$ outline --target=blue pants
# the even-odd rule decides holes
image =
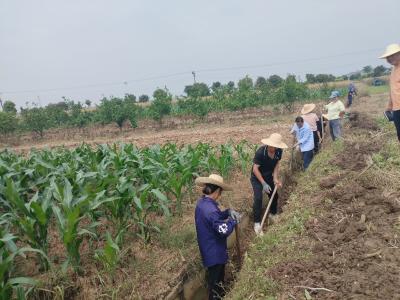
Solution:
[[[337,140],[336,139],[341,137],[341,121],[340,119],[337,119],[333,120],[329,120],[329,123],[330,133],[333,141]]]
[[[313,158],[313,154],[314,150],[312,150],[303,152],[302,151],[303,165],[304,170],[306,170],[310,164]]]
[[[400,143],[400,110],[395,110],[397,111],[393,111],[393,120],[396,128],[397,134],[397,136]]]

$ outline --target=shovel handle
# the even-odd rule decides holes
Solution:
[[[238,266],[239,267],[240,267],[241,261],[241,257],[240,240],[239,227],[237,223],[235,226],[236,243],[237,252]]]
[[[266,210],[263,217],[261,224],[261,231],[262,229],[264,224],[270,209],[272,202],[273,201],[277,191],[278,186],[276,184],[274,188],[274,189]]]

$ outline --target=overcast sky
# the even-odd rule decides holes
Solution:
[[[121,96],[126,93],[151,94],[155,88],[167,86],[173,94],[182,94],[184,86],[193,82],[191,71],[197,71],[197,80],[210,84],[214,81],[236,81],[248,74],[253,77],[260,76],[314,73],[344,74],[368,65],[384,63],[376,58],[389,43],[400,42],[400,0],[332,0],[328,1],[314,0],[197,0],[142,0],[83,0],[0,0],[0,95],[2,99],[15,101],[18,107],[32,101],[44,104],[60,101],[62,96],[81,101],[87,99],[97,102],[101,96]]]

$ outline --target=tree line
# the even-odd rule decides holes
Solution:
[[[301,82],[293,75],[288,75],[285,79],[275,74],[267,78],[260,76],[255,81],[247,75],[235,84],[232,80],[226,83],[214,82],[210,87],[206,84],[199,82],[189,85],[184,88],[185,95],[173,97],[167,88],[154,90],[151,101],[149,95],[142,95],[138,98],[132,94],[127,94],[123,97],[106,97],[100,100],[100,103],[92,107],[92,103],[89,99],[83,103],[74,101],[63,97],[63,101],[52,103],[42,107],[33,104],[21,107],[19,114],[14,103],[10,101],[5,101],[0,116],[0,133],[4,136],[22,132],[33,132],[42,137],[47,129],[54,128],[84,128],[92,124],[99,124],[104,125],[114,123],[122,130],[125,123],[129,122],[132,128],[137,127],[138,119],[152,119],[162,124],[162,119],[166,116],[171,115],[175,116],[188,115],[204,118],[209,112],[226,110],[235,111],[251,107],[280,104],[291,110],[295,101],[315,99],[326,97],[331,90],[326,83],[344,78],[326,74],[306,74],[306,82]],[[380,76],[387,73],[388,69],[383,66],[372,67],[368,65],[362,69],[358,78],[370,76]],[[309,87],[308,83],[323,83],[317,87]],[[147,107],[138,104],[148,102]]]

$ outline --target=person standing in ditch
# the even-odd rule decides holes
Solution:
[[[302,109],[301,111],[302,117],[306,123],[310,126],[311,131],[312,129],[314,140],[314,153],[317,153],[319,149],[319,145],[322,139],[321,138],[321,134],[318,128],[318,123],[320,123],[320,120],[316,113],[314,113],[314,110],[316,106],[315,104],[305,104]]]
[[[329,127],[331,136],[333,141],[341,137],[342,133],[341,118],[344,116],[345,112],[345,107],[343,103],[339,99],[339,95],[340,95],[338,91],[332,91],[332,92],[329,98],[331,102],[327,105],[325,105],[325,109],[327,110],[327,116],[329,123]]]
[[[281,188],[282,184],[279,178],[279,171],[280,161],[282,157],[283,151],[287,146],[282,140],[282,136],[277,133],[273,133],[267,138],[261,140],[262,145],[256,152],[253,161],[253,165],[250,179],[254,194],[253,203],[254,230],[257,234],[261,234],[262,230],[261,226],[263,193],[266,193],[270,198],[276,186]],[[278,211],[278,193],[276,193],[270,208],[270,219],[272,222]]]
[[[295,123],[292,128],[291,132],[296,135],[297,142],[292,146],[296,148],[299,147],[302,155],[303,163],[303,169],[306,170],[309,166],[313,158],[314,150],[314,136],[313,132],[308,124],[304,121],[303,117],[298,116],[295,120]]]
[[[221,299],[224,295],[224,290],[223,286],[225,271],[225,265],[228,261],[227,242],[227,238],[233,231],[235,227],[240,221],[240,214],[232,209],[221,211],[217,205],[223,191],[228,191],[233,190],[229,185],[225,184],[222,177],[212,173],[209,177],[198,177],[194,182],[202,187],[203,196],[198,200],[195,211],[195,220],[198,244],[200,251],[204,267],[207,268],[207,276],[209,299]]]
[[[386,59],[389,64],[394,65],[390,77],[390,97],[387,106],[386,111],[392,111],[393,120],[395,125],[398,140],[400,143],[400,44],[390,44],[387,48],[384,54],[379,58]]]

